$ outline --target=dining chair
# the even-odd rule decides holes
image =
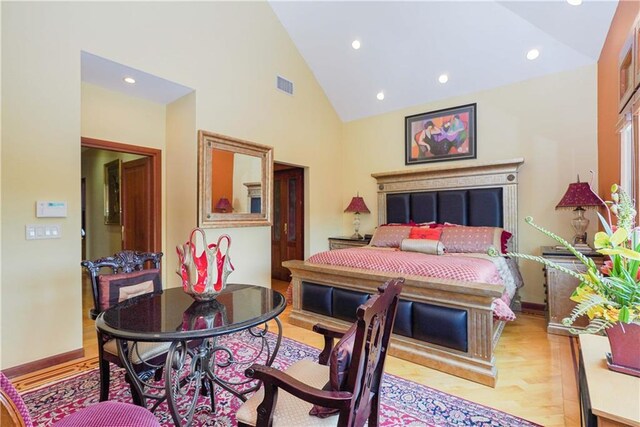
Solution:
[[[163,253],[140,252],[125,250],[108,257],[101,258],[94,261],[87,260],[80,262],[89,275],[93,296],[94,307],[90,311],[89,316],[95,320],[100,313],[112,306],[133,297],[161,291],[160,264]],[[162,373],[162,368],[170,343],[128,342],[125,347],[127,354],[137,374],[142,377],[149,378],[153,375],[159,380]],[[116,340],[109,337],[97,330],[100,379],[100,402],[105,401],[109,399],[110,363],[123,368],[118,353]],[[132,390],[133,402],[139,405],[137,394]],[[105,269],[110,274],[101,274]],[[141,313],[142,317],[150,313]],[[126,375],[127,381],[132,382]]]
[[[338,426],[361,427],[368,421],[369,427],[377,427],[379,423],[379,393],[389,341],[393,327],[398,301],[405,279],[397,278],[388,281],[378,288],[378,293],[357,308],[356,322],[345,332],[315,324],[313,330],[324,335],[325,345],[317,363],[307,359],[299,361],[283,371],[261,365],[254,364],[245,371],[246,376],[262,381],[262,387],[240,407],[236,415],[239,427],[255,426],[260,427],[275,426]],[[334,348],[335,338],[340,339]]]
[[[160,427],[159,423],[155,416],[145,408],[128,403],[108,401],[91,405],[69,415],[57,422],[53,423],[53,427],[88,427],[107,426],[130,427]],[[0,427],[34,427],[27,407],[17,390],[4,374],[0,371]]]

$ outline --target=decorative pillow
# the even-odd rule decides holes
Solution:
[[[370,246],[381,247],[399,247],[402,240],[408,238],[412,227],[403,225],[391,226],[386,225],[384,226],[379,226],[376,230],[370,242]]]
[[[326,391],[343,391],[346,384],[347,377],[356,336],[357,325],[355,322],[345,333],[333,349],[329,358],[329,366],[330,376],[329,381],[322,389]],[[317,405],[314,405],[308,414],[322,418],[326,418],[339,412],[337,408],[328,408]]]
[[[441,255],[445,253],[445,248],[443,244],[439,240],[427,239],[403,239],[400,247],[402,251],[418,252],[433,255]]]
[[[162,289],[159,269],[149,269],[147,270],[137,271],[130,273],[125,273],[106,275],[101,275],[98,277],[99,297],[100,310],[104,310],[120,302],[136,296],[159,291]]]
[[[423,227],[412,227],[409,235],[409,239],[424,239],[439,240],[442,232],[442,230],[437,228]]]
[[[454,227],[445,227],[442,232],[441,239],[448,253],[486,253],[490,247],[494,247],[502,253],[506,253],[506,245],[508,238],[503,238],[504,229],[497,227],[479,227],[458,226]]]

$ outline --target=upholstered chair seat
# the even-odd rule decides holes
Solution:
[[[396,278],[388,281],[378,288],[378,292],[356,309],[356,321],[346,332],[316,324],[312,330],[324,336],[325,345],[316,362],[308,359],[301,360],[283,371],[255,363],[244,372],[246,376],[263,382],[261,388],[238,409],[236,416],[239,427],[312,426],[362,427],[368,422],[369,427],[377,427],[379,423],[379,389],[382,379],[385,359],[404,279]],[[340,340],[334,346],[334,339]]]
[[[273,426],[315,426],[320,427],[337,425],[338,416],[323,418],[313,417],[308,414],[313,404],[300,399],[285,391],[280,391],[273,417]],[[329,366],[322,365],[308,359],[304,359],[297,362],[288,368],[284,372],[296,379],[314,388],[321,389],[329,380]],[[264,389],[260,388],[256,393],[241,406],[236,415],[237,421],[252,426],[256,426],[257,420],[257,409],[264,397]]]
[[[160,423],[152,413],[145,408],[127,403],[106,401],[91,405],[69,415],[57,422],[53,423],[53,427],[104,427],[108,426],[119,427],[160,427]],[[4,374],[0,371],[0,426],[5,427],[34,427],[27,407],[17,390]]]
[[[129,350],[129,358],[134,365],[142,364],[145,361],[151,360],[168,352],[171,343],[167,342],[161,342],[157,343],[149,342],[138,342],[134,348],[134,342],[129,341],[127,347]],[[114,356],[118,356],[117,347],[117,343],[115,339],[111,339],[104,343],[103,348],[104,351]]]

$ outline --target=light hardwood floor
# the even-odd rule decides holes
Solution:
[[[546,322],[544,317],[521,313],[517,320],[506,325],[496,351],[499,374],[497,387],[491,388],[392,357],[387,358],[385,371],[456,396],[510,413],[545,426],[580,426],[580,419],[575,370],[574,366],[575,354],[572,350],[572,338],[546,334]],[[91,292],[86,282],[83,293],[84,333],[85,355],[83,359],[29,374],[12,380],[20,391],[28,390],[50,382],[97,366],[97,349],[94,323],[86,315],[91,304]],[[288,324],[289,306],[281,317],[284,328],[284,336],[320,348],[323,344],[321,338],[307,330]],[[284,294],[288,283],[273,280],[272,287]]]

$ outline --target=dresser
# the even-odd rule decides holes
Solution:
[[[346,236],[339,237],[329,237],[329,249],[331,250],[348,248],[359,247],[365,246],[369,244],[371,239],[370,237],[366,237],[363,239],[356,239]]]
[[[570,315],[576,303],[570,300],[570,297],[579,283],[578,279],[574,278],[567,274],[552,268],[545,267],[544,270],[547,310],[547,333],[562,335],[571,335],[570,328],[563,325],[562,320]],[[542,248],[542,257],[563,267],[579,272],[585,272],[586,268],[574,255],[563,249],[557,249],[554,247],[548,246]],[[592,251],[583,254],[593,259],[597,266],[601,266],[603,262],[604,257],[596,252]],[[586,316],[577,320],[574,324],[574,329],[580,329],[584,327],[588,324],[588,318]]]
[[[579,378],[580,398],[583,426],[588,427],[612,427],[631,426],[640,427],[640,378],[608,370],[604,355],[610,351],[608,339],[603,336],[585,334],[579,336],[580,350]]]

